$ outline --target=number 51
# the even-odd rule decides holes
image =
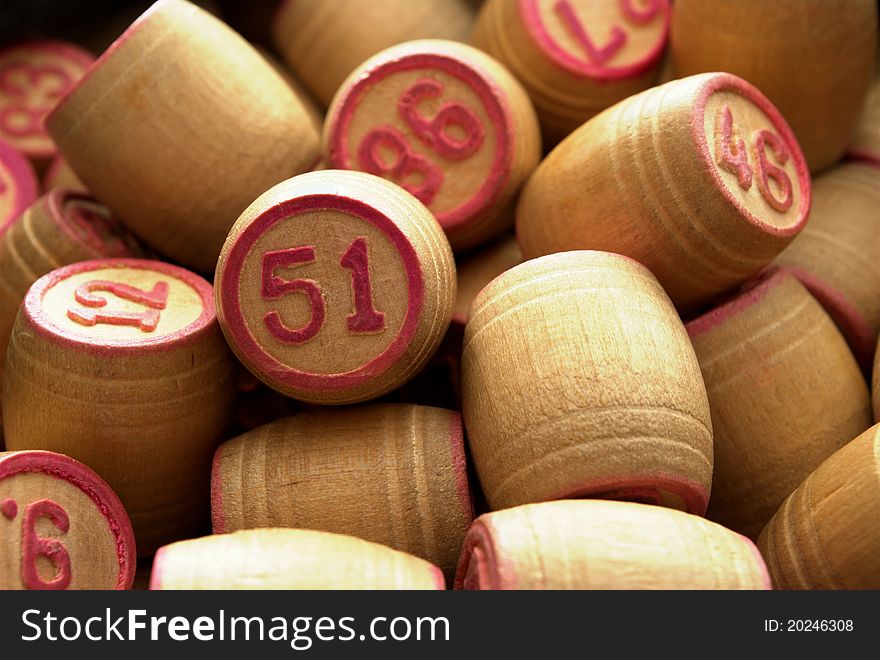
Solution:
[[[321,331],[326,317],[326,303],[320,286],[312,279],[285,279],[275,274],[277,269],[285,267],[295,267],[313,263],[317,260],[314,246],[302,246],[264,253],[262,263],[261,290],[262,297],[267,300],[275,300],[291,293],[305,294],[311,309],[311,317],[308,323],[294,330],[285,325],[278,311],[272,310],[265,314],[264,321],[269,332],[279,341],[290,344],[300,344],[310,341]],[[367,239],[362,236],[355,239],[341,256],[339,263],[342,268],[351,270],[352,295],[354,312],[347,316],[347,331],[354,334],[382,332],[385,328],[385,315],[375,309],[373,301]]]

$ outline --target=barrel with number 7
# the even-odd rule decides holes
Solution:
[[[69,455],[97,472],[114,490],[129,513],[141,556],[148,556],[162,544],[197,533],[208,525],[210,469],[214,447],[223,439],[235,394],[234,364],[216,322],[211,285],[197,275],[163,262],[133,259],[102,259],[71,264],[43,276],[30,288],[12,330],[6,364],[3,403],[3,426],[9,450],[44,449]]]
[[[270,387],[299,400],[323,404],[346,404],[372,399],[399,387],[417,373],[437,350],[452,317],[456,288],[455,265],[448,241],[428,209],[407,191],[379,177],[357,172],[327,170],[302,175],[278,184],[258,198],[237,220],[222,250],[215,278],[215,294],[219,320],[230,346],[245,366]]]
[[[382,176],[404,187],[426,205],[436,217],[456,251],[473,247],[501,234],[513,224],[513,204],[522,185],[540,160],[541,140],[537,116],[523,87],[501,63],[472,47],[444,40],[419,40],[392,47],[367,60],[350,75],[332,102],[325,125],[324,156],[331,167],[359,170]]]
[[[564,141],[542,162],[524,189],[517,208],[517,235],[525,258],[573,249],[592,249],[619,253],[639,260],[653,272],[680,311],[689,311],[748,278],[772,261],[804,227],[810,207],[810,180],[805,161],[791,130],[775,107],[751,84],[730,74],[713,73],[677,80],[626,99],[587,122]]]

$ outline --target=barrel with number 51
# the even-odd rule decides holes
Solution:
[[[302,175],[278,184],[258,198],[236,222],[221,253],[214,282],[218,316],[228,342],[241,361],[263,382],[288,396],[312,403],[341,404],[369,400],[397,388],[417,373],[437,349],[452,317],[456,288],[455,266],[448,241],[428,209],[407,191],[379,177],[357,172],[327,170]]]
[[[139,259],[107,259],[81,262],[60,268],[40,278],[29,290],[12,331],[6,365],[3,402],[3,424],[8,449],[45,449],[69,455],[96,471],[117,493],[130,515],[141,556],[149,556],[159,545],[191,535],[208,525],[211,458],[226,429],[236,388],[233,361],[216,322],[211,286],[199,276],[173,265]]]

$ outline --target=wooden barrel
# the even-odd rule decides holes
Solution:
[[[448,327],[455,298],[455,267],[450,247],[440,227],[427,208],[405,190],[378,177],[362,173],[330,170],[310,173],[285,181],[263,194],[242,214],[230,233],[219,260],[215,280],[218,315],[226,337],[240,360],[263,382],[289,396],[312,403],[335,404],[361,402],[392,391],[413,377],[436,351]]]
[[[787,498],[761,534],[758,541],[775,587],[783,589],[880,589],[880,527],[876,524],[880,516],[880,426],[874,426],[829,457]]]
[[[524,188],[517,209],[517,235],[525,258],[566,250],[593,249],[621,253],[639,260],[654,273],[680,311],[692,310],[718,294],[737,285],[771,262],[804,227],[810,207],[810,178],[797,142],[781,115],[760,92],[744,80],[728,74],[713,73],[673,81],[620,102],[581,126],[543,161]]]
[[[185,0],[160,0],[130,27],[97,61],[86,76],[57,104],[45,123],[63,155],[89,190],[124,219],[137,234],[167,256],[201,272],[212,271],[226,235],[238,215],[257,196],[275,183],[311,168],[319,156],[319,136],[306,111],[294,92],[253,47],[215,17]]]
[[[485,590],[598,589],[770,589],[770,581],[761,555],[750,540],[705,519],[678,511],[636,503],[589,500],[564,500],[525,505],[482,515],[473,524],[467,535],[455,581],[455,588]]]
[[[291,69],[306,85],[324,106],[328,106],[339,88],[352,71],[367,59],[386,48],[408,41],[427,38],[464,40],[468,36],[475,13],[468,0],[344,0],[329,2],[322,0],[286,0],[277,11],[273,30],[275,45]]]
[[[872,424],[870,399],[864,378],[846,342],[826,312],[797,279],[788,273],[770,271],[736,296],[686,325],[698,358],[708,394],[714,432],[715,469],[707,517],[755,539],[787,495],[829,455]]]
[[[105,207],[86,195],[60,189],[56,189],[37,200],[0,235],[0,384],[2,381],[8,343],[16,315],[29,288],[40,277],[61,266],[95,258],[143,256],[143,247]]]
[[[320,589],[371,590],[443,590],[445,586],[442,571],[428,562],[378,544],[348,536],[318,531],[286,529],[256,529],[178,542],[161,548],[155,557],[150,584],[152,590],[191,590],[280,589],[309,590]]]
[[[0,79],[3,83],[0,87],[0,141],[8,143],[31,160],[41,173],[56,155],[56,146],[46,131],[43,120],[56,101],[77,83],[94,61],[93,55],[73,43],[57,40],[36,40],[18,43],[0,50]]]
[[[792,127],[812,172],[823,170],[839,160],[852,137],[873,73],[877,40],[877,3],[873,0],[804,0],[768,3],[764,0],[675,0],[671,32],[671,50],[677,74],[682,76],[711,71],[725,71],[742,77],[760,89],[780,110]]]
[[[473,301],[465,333],[462,366],[463,412],[476,472],[492,510],[551,499],[590,497],[643,501],[702,514],[706,509],[712,479],[713,451],[709,409],[698,363],[682,323],[660,285],[647,269],[627,257],[603,252],[575,251],[535,259],[512,268],[488,284]]]
[[[817,299],[837,324],[866,374],[870,372],[880,327],[880,237],[880,168],[866,164],[845,163],[813,179],[813,201],[809,221],[803,231],[777,258],[776,263],[791,270]]]
[[[29,290],[12,332],[6,366],[3,403],[5,437],[8,449],[45,449],[67,454],[95,470],[118,494],[130,516],[142,557],[150,555],[162,544],[197,533],[207,522],[211,458],[225,431],[235,395],[235,370],[215,317],[211,286],[203,279],[179,267],[153,261],[129,259],[85,261],[56,270],[37,281]]]
[[[214,533],[266,527],[304,528],[352,535],[419,556],[437,565],[451,578],[467,528],[474,518],[468,480],[460,414],[445,409],[403,404],[373,404],[367,406],[304,412],[256,429],[223,444],[215,455],[212,476],[212,515]]]
[[[487,0],[481,9],[472,37],[473,43],[501,61],[522,81],[535,105],[548,143],[554,144],[599,112],[619,101],[656,84],[667,39],[670,5],[669,0],[651,0],[644,2],[623,0]]]
[[[136,563],[135,541],[127,514],[118,497],[101,478],[86,466],[64,455],[45,451],[0,452],[0,589],[60,590],[75,589],[130,589],[134,580]]]
[[[360,170],[388,178],[409,191],[429,208],[443,228],[454,250],[460,251],[480,245],[510,229],[514,220],[513,208],[522,185],[541,160],[541,137],[537,116],[523,87],[502,64],[475,48],[446,40],[415,40],[385,50],[360,65],[343,84],[328,110],[324,139],[324,157],[331,168]]]

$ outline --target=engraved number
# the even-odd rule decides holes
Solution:
[[[80,285],[75,292],[75,300],[86,308],[74,307],[69,308],[67,314],[70,319],[84,326],[93,326],[100,323],[113,325],[138,327],[142,332],[151,332],[155,330],[160,318],[160,311],[166,308],[168,293],[168,283],[158,281],[150,292],[131,285],[111,281],[93,280]],[[148,309],[141,312],[130,312],[118,310],[102,310],[107,304],[107,299],[96,295],[98,291],[109,292],[124,300],[143,305]]]
[[[61,541],[56,538],[40,536],[35,528],[39,519],[45,517],[63,534],[68,532],[70,524],[68,514],[59,504],[47,499],[32,502],[26,506],[22,522],[21,547],[21,566],[20,573],[22,582],[26,588],[36,590],[63,590],[68,588],[72,578],[70,556]],[[0,511],[6,518],[13,520],[18,514],[18,505],[13,499],[5,499],[0,506]],[[40,558],[47,560],[54,568],[54,577],[46,582],[38,574],[37,563]]]
[[[607,42],[601,46],[597,46],[590,37],[585,26],[578,17],[571,0],[559,0],[555,3],[554,8],[560,19],[573,37],[583,49],[588,59],[594,64],[601,65],[609,61],[627,44],[627,34],[618,24],[613,27]],[[627,20],[636,24],[648,24],[657,16],[661,7],[660,0],[646,0],[639,8],[635,0],[619,0],[622,13]]]
[[[756,164],[758,190],[767,203],[778,212],[785,212],[791,207],[793,200],[793,193],[791,180],[783,168],[769,161],[767,154],[768,147],[779,165],[786,165],[791,155],[784,141],[775,133],[766,129],[760,129],[753,133],[753,158]],[[716,115],[715,132],[716,162],[720,168],[736,175],[740,187],[744,190],[749,190],[752,184],[753,170],[749,162],[749,155],[744,140],[738,137],[734,140],[733,118],[729,106],[722,106]],[[775,196],[767,179],[773,179],[780,193],[780,197]]]
[[[313,279],[284,279],[274,273],[278,268],[299,266],[314,263],[317,259],[314,246],[303,246],[264,253],[262,264],[261,293],[264,299],[275,300],[289,293],[299,292],[307,297],[311,312],[311,317],[308,323],[298,329],[291,329],[285,325],[278,311],[272,310],[265,314],[264,321],[269,332],[279,341],[290,344],[301,344],[313,339],[320,331],[326,318],[326,303],[320,287]],[[358,334],[380,332],[385,329],[385,315],[374,308],[367,239],[363,236],[355,239],[343,253],[339,262],[341,267],[351,270],[352,299],[354,310],[347,318],[347,332]]]
[[[347,325],[349,332],[356,333],[377,332],[385,329],[384,314],[376,310],[373,303],[372,290],[369,267],[367,242],[365,237],[357,237],[342,256],[339,264],[344,268],[351,270],[352,289],[354,312],[347,317]]]
[[[418,104],[423,100],[442,96],[444,84],[434,79],[423,79],[416,82],[403,92],[398,101],[397,107],[398,113],[419,140],[431,148],[443,158],[454,161],[466,159],[478,151],[484,142],[485,130],[479,116],[459,101],[445,101],[433,117],[428,119],[418,111]],[[444,177],[442,170],[414,150],[403,133],[391,126],[383,125],[374,128],[364,137],[358,149],[358,158],[360,165],[365,171],[379,175],[391,175],[406,189],[427,205],[431,204],[443,183]],[[392,162],[388,162],[382,157],[381,149],[386,149],[394,154]],[[456,126],[462,137],[454,136],[449,130]],[[406,178],[416,174],[420,180],[417,184]]]
[[[380,126],[371,130],[363,139],[358,150],[358,157],[361,167],[367,172],[378,175],[391,175],[396,178],[401,186],[427,205],[431,204],[443,182],[444,177],[441,170],[421,155],[414,151],[402,133],[392,126]],[[383,148],[393,152],[395,159],[391,162],[386,162],[380,152]],[[419,183],[414,183],[406,178],[415,174],[421,179]]]
[[[417,137],[444,157],[451,160],[459,160],[467,158],[479,150],[484,138],[483,126],[478,116],[471,110],[461,103],[448,101],[443,103],[436,115],[430,121],[418,112],[418,103],[424,99],[439,97],[443,91],[443,84],[436,80],[426,79],[417,82],[405,91],[398,101],[398,111],[412,129]],[[463,139],[459,140],[450,135],[447,129],[452,126],[458,126],[464,134]]]
[[[762,195],[772,208],[780,212],[785,212],[791,207],[793,199],[792,184],[786,172],[781,168],[768,161],[766,150],[769,146],[779,164],[784,165],[791,158],[788,148],[779,136],[769,130],[763,129],[756,132],[754,146],[757,171],[757,185]],[[781,192],[781,198],[775,197],[770,189],[768,182],[768,177],[773,179]]]

